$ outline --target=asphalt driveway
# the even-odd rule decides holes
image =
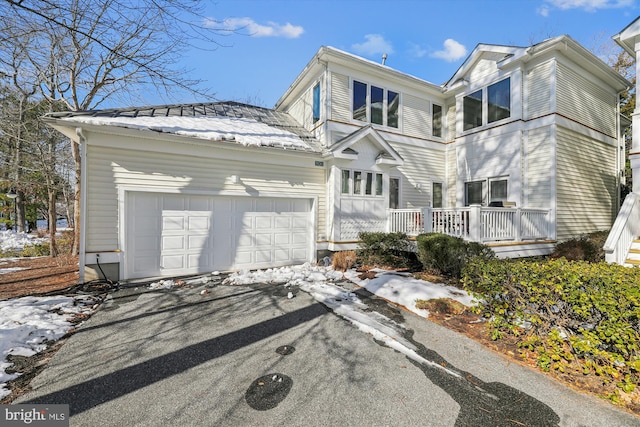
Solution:
[[[639,426],[640,420],[602,401],[572,391],[527,368],[517,365],[460,335],[418,317],[368,299],[370,307],[380,307],[386,316],[407,326],[406,338],[414,344],[417,356],[411,358],[380,343],[299,290],[294,298],[287,298],[287,289],[280,285],[233,286],[217,283],[202,294],[205,285],[154,292],[145,287],[123,289],[113,293],[103,307],[65,344],[42,373],[32,383],[34,390],[14,403],[70,403],[72,426],[273,426],[278,425],[309,426],[376,426],[380,425],[409,426],[552,426]]]

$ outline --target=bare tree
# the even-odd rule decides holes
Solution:
[[[173,90],[185,91],[205,99],[209,98],[208,91],[200,87],[201,81],[187,79],[188,71],[178,65],[184,51],[196,45],[210,49],[222,46],[217,40],[225,34],[225,30],[217,29],[201,15],[203,2],[196,0],[143,0],[132,2],[124,0],[0,0],[0,25],[4,26],[0,38],[0,45],[18,45],[29,58],[29,70],[38,78],[40,95],[51,102],[61,102],[71,111],[96,109],[111,98],[126,99],[136,98],[136,91],[150,85],[171,100]],[[75,167],[74,224],[76,231],[73,252],[77,253],[79,248],[80,200],[80,153],[77,144],[71,144]],[[0,46],[0,56],[7,51]]]

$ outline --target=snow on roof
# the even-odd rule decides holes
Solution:
[[[146,116],[130,117],[81,116],[77,115],[63,119],[94,125],[102,125],[154,131],[216,141],[236,142],[245,146],[262,146],[295,149],[309,151],[316,151],[314,147],[306,142],[294,133],[246,118],[215,116],[201,116],[197,117],[171,116],[150,117]]]

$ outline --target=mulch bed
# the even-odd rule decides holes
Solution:
[[[22,270],[0,274],[0,299],[4,299],[32,295],[43,295],[57,292],[61,292],[78,284],[79,278],[78,256],[65,255],[54,258],[48,257],[0,259],[0,269],[23,268]]]

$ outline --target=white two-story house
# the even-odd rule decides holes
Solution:
[[[83,157],[82,269],[92,278],[100,269],[113,279],[185,274],[245,268],[261,268],[315,260],[324,252],[355,248],[362,231],[443,232],[490,244],[502,256],[524,256],[551,252],[554,243],[583,233],[610,228],[617,211],[624,158],[618,95],[631,84],[567,35],[527,47],[478,45],[449,81],[438,85],[331,47],[321,47],[272,109],[229,103],[209,103],[51,114],[45,120],[82,146]]]

